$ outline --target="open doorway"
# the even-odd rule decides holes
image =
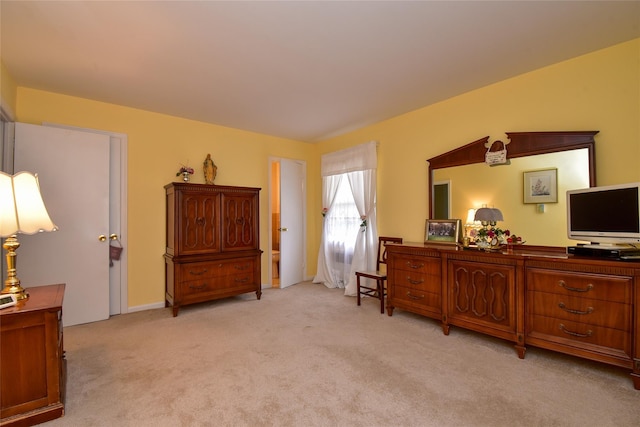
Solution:
[[[305,211],[306,189],[306,163],[300,160],[282,159],[270,159],[270,232],[269,253],[270,261],[269,275],[272,287],[283,288],[304,281],[306,266],[306,247],[305,243],[306,229]]]
[[[280,264],[280,222],[281,218],[280,211],[280,161],[273,161],[271,164],[271,204],[270,202],[271,210],[271,268],[271,283],[272,287],[279,287],[280,281],[280,276],[279,272]]]
[[[433,193],[433,210],[431,219],[449,219],[451,210],[451,202],[450,181],[442,181],[438,182],[434,182],[432,189]]]

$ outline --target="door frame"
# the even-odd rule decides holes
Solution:
[[[304,160],[270,156],[268,159],[268,166],[267,168],[269,176],[268,181],[269,185],[268,206],[269,217],[268,222],[268,248],[267,252],[268,260],[268,287],[272,287],[273,279],[273,263],[271,262],[273,254],[273,242],[272,235],[273,237],[272,208],[272,197],[274,189],[271,177],[272,163],[279,163],[283,160],[301,162],[303,169],[303,205],[301,207],[304,220],[303,223],[303,244],[303,259],[304,263],[302,272],[303,280],[309,280],[307,273],[307,249],[306,251],[307,241],[306,200],[307,196],[307,162]],[[280,201],[283,195],[280,194]]]
[[[113,197],[119,198],[119,208],[117,222],[119,222],[119,240],[123,248],[128,248],[128,228],[127,215],[128,209],[127,200],[128,168],[127,170],[128,152],[128,138],[126,134],[102,130],[93,129],[60,124],[48,122],[42,122],[43,126],[53,127],[107,135],[110,137],[110,182],[114,184],[114,176],[119,178],[116,182],[118,189],[117,194],[110,194],[110,206]],[[128,301],[128,257],[125,249],[119,261],[120,273],[117,278],[120,284],[120,302],[119,312],[112,312],[110,306],[110,315],[125,314],[129,312]],[[112,291],[112,279],[110,274],[110,294]]]

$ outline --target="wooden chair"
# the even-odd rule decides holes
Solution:
[[[387,279],[386,265],[387,261],[386,244],[389,243],[402,243],[404,239],[396,237],[379,237],[379,239],[377,254],[376,271],[356,271],[357,283],[357,305],[361,306],[361,295],[373,296],[380,300],[381,313],[384,313],[384,299],[386,295],[385,283]],[[361,284],[361,278],[368,278],[376,281],[376,287],[365,286]],[[385,271],[381,271],[380,267],[383,263],[385,266]]]

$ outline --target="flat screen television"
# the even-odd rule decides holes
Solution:
[[[567,191],[568,237],[573,240],[587,241],[593,244],[614,245],[632,245],[637,247],[640,242],[640,182],[618,185],[606,186]]]

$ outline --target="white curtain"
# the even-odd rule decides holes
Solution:
[[[355,270],[375,270],[377,247],[376,204],[376,176],[377,158],[375,141],[322,156],[322,175],[323,179],[322,198],[323,227],[318,260],[317,273],[313,281],[317,283],[323,283],[328,287],[345,288],[345,295],[356,295],[356,283]]]

